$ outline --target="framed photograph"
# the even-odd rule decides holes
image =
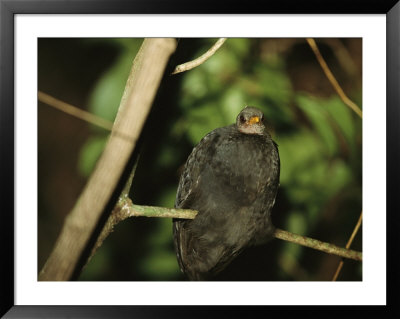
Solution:
[[[235,5],[225,11],[210,3],[198,9],[178,2],[169,4],[116,1],[26,3],[1,1],[1,169],[3,216],[2,300],[1,315],[7,318],[31,317],[114,317],[204,316],[211,309],[218,316],[248,315],[251,311],[308,314],[309,308],[284,306],[331,306],[337,313],[353,311],[344,306],[378,306],[381,318],[397,312],[394,290],[396,223],[392,212],[397,211],[393,183],[396,178],[399,90],[400,5],[395,1],[350,1],[347,9],[330,2],[318,4],[306,1],[300,9],[298,2],[275,3],[268,9]]]

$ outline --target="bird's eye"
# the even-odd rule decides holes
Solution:
[[[242,114],[240,117],[240,122],[243,123],[246,121],[244,116]]]

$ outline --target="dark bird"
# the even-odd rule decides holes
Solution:
[[[176,197],[175,208],[196,209],[198,213],[194,220],[182,219],[173,219],[174,243],[179,265],[182,271],[191,280],[208,280],[224,269],[245,247],[265,243],[271,238],[275,228],[271,221],[271,210],[274,204],[279,184],[280,162],[277,145],[271,138],[264,125],[264,115],[258,108],[248,106],[239,113],[235,124],[216,129],[206,135],[193,150],[188,158],[181,176]]]

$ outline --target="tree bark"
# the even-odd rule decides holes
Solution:
[[[71,280],[81,269],[89,256],[92,247],[87,247],[96,241],[98,234],[94,232],[97,227],[103,227],[105,222],[102,214],[109,205],[114,191],[132,154],[164,73],[166,65],[170,56],[176,49],[176,40],[167,38],[157,39],[145,39],[133,63],[131,70],[109,140],[96,167],[74,207],[67,217],[51,254],[39,275],[39,281],[60,281]]]

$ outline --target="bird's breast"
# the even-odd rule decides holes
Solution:
[[[220,140],[212,156],[209,160],[202,173],[202,182],[205,192],[210,196],[219,200],[240,202],[244,205],[248,205],[257,199],[258,196],[264,192],[265,188],[277,178],[279,166],[279,159],[275,148],[272,141],[262,136],[240,136],[240,138],[231,138],[224,140]]]

